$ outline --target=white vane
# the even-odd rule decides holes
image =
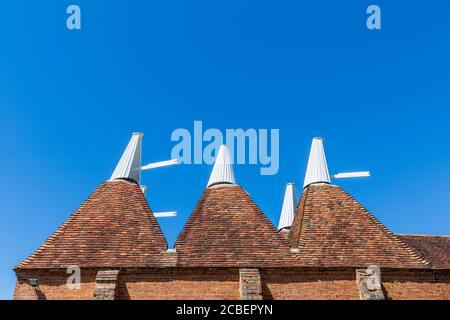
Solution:
[[[174,165],[178,163],[178,159],[174,159],[170,160],[164,161],[159,162],[151,163],[141,167],[140,168],[141,171],[153,169],[162,167]]]
[[[294,219],[295,213],[296,204],[295,185],[294,183],[287,183],[286,189],[282,208],[279,222],[278,226],[278,230],[287,229],[291,227]]]
[[[141,172],[143,171],[177,164],[177,159],[172,159],[170,160],[152,163],[142,166],[141,162],[142,144],[143,133],[138,132],[133,134],[114,171],[110,179],[110,180],[119,179],[131,179],[138,183],[144,195],[145,195],[148,188],[147,186],[141,184]],[[158,213],[154,213],[154,217],[172,217],[176,216],[176,212],[162,212]]]
[[[313,138],[313,139],[308,162],[307,170],[304,183],[304,188],[311,184],[316,183],[330,183],[330,177],[329,173],[326,159],[323,144],[323,138],[317,138]],[[338,173],[332,176],[336,179],[355,178],[366,177],[370,177],[370,171],[360,171],[358,172],[350,172]]]
[[[110,180],[119,179],[132,179],[140,184],[141,176],[141,172],[147,170],[168,166],[172,165],[177,164],[177,159],[170,160],[152,163],[143,166],[141,165],[142,141],[143,133],[133,133],[131,139],[128,144],[112,175]],[[140,186],[145,194],[145,190],[146,192],[146,187]]]
[[[324,150],[323,145],[323,138],[319,137],[315,137],[312,142],[304,183],[304,188],[311,184],[316,183],[330,183],[330,177]]]
[[[177,213],[178,212],[172,211],[168,212],[155,212],[153,213],[156,218],[165,217],[176,217]]]
[[[133,169],[141,167],[141,155],[142,141],[143,133],[133,133],[131,138],[115,169],[110,179],[111,180],[122,178],[131,179],[139,183],[140,183],[140,177],[141,171]]]
[[[217,155],[213,169],[209,180],[207,186],[208,187],[219,184],[236,184],[233,166],[231,158],[229,148],[225,145],[221,145]]]
[[[360,172],[355,172],[339,173],[334,175],[333,178],[337,179],[350,178],[369,177],[370,177],[370,172],[368,171],[362,171]]]

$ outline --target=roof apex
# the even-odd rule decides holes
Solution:
[[[141,164],[142,138],[144,134],[140,132],[133,133],[131,138],[115,169],[110,179],[110,180],[119,179],[131,179],[140,184],[141,170],[140,171]]]
[[[231,157],[229,148],[225,145],[221,145],[218,152],[212,172],[210,178],[208,182],[207,187],[208,188],[214,185],[221,184],[231,184],[235,185],[236,181],[234,173],[233,164]]]
[[[295,185],[294,183],[288,183],[286,186],[285,194],[279,222],[278,226],[278,230],[284,229],[286,228],[290,228],[294,219],[295,213],[296,204]]]
[[[305,188],[309,185],[315,183],[329,183],[331,182],[329,173],[325,154],[323,144],[324,138],[320,137],[313,138],[309,156],[307,168],[303,187]]]

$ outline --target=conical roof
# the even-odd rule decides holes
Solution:
[[[243,188],[235,184],[233,169],[228,149],[223,145],[220,150],[207,187],[177,240],[175,245],[179,266],[226,267],[265,266],[275,266],[286,265],[291,258],[289,245],[277,231],[273,225],[261,211]]]
[[[305,189],[297,207],[296,214],[288,239],[292,247],[299,249],[299,258],[306,265],[330,267],[366,267],[370,265],[377,265],[381,267],[404,268],[427,268],[430,264],[419,254],[385,227],[365,208],[340,187],[327,184],[312,184]]]
[[[232,185],[218,185],[218,186],[206,189],[176,242],[175,247],[178,254],[178,266],[227,267],[266,266],[275,266],[292,265],[289,245],[277,231],[272,224],[256,205],[250,197],[240,186]]]
[[[155,219],[139,186],[136,182],[129,180],[117,179],[101,184],[92,194],[43,245],[39,248],[28,258],[17,266],[17,268],[64,268],[71,265],[76,265],[82,267],[152,267],[167,265],[168,261],[166,256],[167,244],[158,224]]]

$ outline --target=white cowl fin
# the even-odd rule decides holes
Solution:
[[[141,163],[141,157],[142,141],[143,133],[133,133],[131,138],[126,148],[115,169],[110,179],[111,180],[123,178],[124,179],[131,179],[140,184],[141,169],[140,171]]]
[[[327,163],[323,146],[323,138],[317,137],[313,139],[308,162],[304,183],[304,188],[314,183],[330,183],[330,177],[327,165]]]
[[[214,185],[221,184],[236,184],[233,166],[231,158],[229,149],[226,145],[222,145],[219,149],[215,162],[207,187],[210,187]]]
[[[296,206],[295,183],[287,183],[286,189],[282,208],[279,222],[278,226],[278,230],[289,229],[292,225],[294,219]]]

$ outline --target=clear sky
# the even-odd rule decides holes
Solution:
[[[0,3],[0,165],[2,176],[0,187],[0,298],[11,299],[15,278],[12,268],[36,249],[89,195],[99,184],[109,178],[133,131],[144,131],[143,162],[167,160],[175,143],[170,140],[172,131],[178,128],[193,129],[193,120],[202,120],[204,128],[280,128],[280,172],[274,176],[259,176],[259,166],[242,165],[235,168],[237,179],[273,223],[277,224],[286,182],[293,181],[302,186],[311,137],[324,136],[330,173],[366,169],[372,171],[372,178],[337,181],[395,233],[450,234],[450,127],[450,2],[441,0],[351,1],[258,1],[236,0],[221,1],[103,0],[40,1],[8,0]],[[178,210],[178,217],[159,221],[168,242],[172,245],[203,191],[211,169],[208,165],[183,165],[143,173],[143,183],[149,185],[148,200],[155,211]],[[366,27],[366,9],[369,4],[379,4],[382,10],[382,30],[370,32]],[[68,4],[78,4],[82,11],[82,31],[68,31],[65,22]]]

